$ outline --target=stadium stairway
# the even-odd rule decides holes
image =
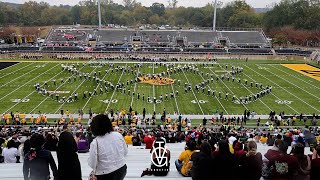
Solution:
[[[167,179],[178,179],[191,180],[191,178],[182,177],[176,170],[174,162],[180,154],[184,149],[185,143],[179,143],[169,144],[168,142],[167,146],[171,153],[170,166],[170,170],[169,174],[165,177],[145,176],[142,179],[140,176],[143,170],[150,167],[151,162],[150,157],[150,150],[144,149],[144,146],[137,147],[129,146],[128,154],[126,158],[127,164],[128,169],[127,170],[126,180],[141,180],[146,179],[150,180]],[[23,163],[18,163],[8,164],[0,163],[0,180],[23,180],[23,174],[22,169]],[[87,161],[89,154],[88,153],[84,154],[79,154],[79,159],[81,164],[83,180],[88,179],[88,175],[90,174],[91,170],[87,163]],[[271,147],[264,145],[258,144],[258,152],[261,152],[261,154],[265,154]],[[305,151],[306,154],[311,154],[309,148],[306,148]],[[56,153],[54,151],[53,156],[57,164]],[[288,153],[291,149],[289,146]]]

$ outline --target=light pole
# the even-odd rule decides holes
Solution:
[[[101,24],[101,12],[100,1],[102,0],[98,0],[98,12],[99,24],[98,28],[101,29],[102,25]]]
[[[215,0],[214,5],[214,10],[213,25],[213,31],[216,32],[216,17],[217,11],[216,13],[217,9],[217,6],[220,6],[218,7],[222,6],[223,3],[220,1],[219,2],[216,0]]]

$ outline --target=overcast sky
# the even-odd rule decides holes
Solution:
[[[204,6],[208,3],[210,3],[215,0],[178,0],[178,6],[187,6],[200,7]],[[271,5],[276,2],[280,2],[282,0],[246,0],[248,4],[249,4],[254,7],[259,8],[264,8]],[[80,0],[33,0],[39,2],[43,1],[47,2],[52,5],[56,5],[63,4],[73,5],[77,4]],[[148,6],[152,5],[152,3],[156,2],[163,3],[166,7],[168,4],[168,0],[136,0],[137,2],[141,2],[143,6]],[[30,0],[0,0],[0,1],[16,3],[20,3],[21,4]],[[234,0],[219,0],[221,1],[225,4],[232,1]],[[122,3],[124,1],[122,0],[114,0],[114,2],[118,3]]]

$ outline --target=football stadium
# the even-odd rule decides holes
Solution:
[[[319,3],[304,0],[292,1],[278,1],[270,8],[256,8],[244,1],[220,2],[210,2],[203,7],[185,7],[182,1],[169,0],[169,6],[156,2],[149,7],[140,2],[128,0],[119,2],[100,1],[82,1],[76,6],[59,6],[31,1],[20,4],[0,2],[0,17],[4,17],[0,24],[0,111],[2,115],[0,121],[0,179],[7,179],[131,179],[191,179],[195,180],[226,179],[286,179],[311,180],[320,178],[320,130],[319,126],[320,112],[320,38],[316,20],[320,7]],[[310,14],[293,16],[302,12],[297,6],[307,8]],[[14,10],[30,9],[24,14],[15,14]],[[279,17],[279,13],[287,14],[288,23]],[[36,18],[38,10],[42,16]],[[288,8],[283,13],[280,8]]]

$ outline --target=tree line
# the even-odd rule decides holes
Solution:
[[[273,8],[266,12],[260,13],[256,12],[255,9],[242,0],[237,0],[217,8],[217,27],[229,27],[250,28],[263,27],[268,34],[275,36],[284,36],[280,34],[275,35],[276,32],[291,29],[296,31],[309,33],[318,32],[320,25],[320,0],[282,0],[280,3],[274,4]],[[214,4],[208,4],[203,7],[186,7],[178,6],[178,0],[169,0],[169,6],[159,3],[154,3],[149,7],[145,7],[135,0],[123,0],[122,4],[115,3],[111,0],[101,0],[102,24],[115,24],[127,26],[136,26],[148,24],[155,25],[167,25],[179,27],[212,27]],[[98,25],[97,0],[90,1],[81,1],[75,6],[62,5],[58,6],[50,6],[48,3],[31,1],[25,3],[19,6],[11,6],[4,3],[0,3],[0,26],[16,25],[17,26],[36,26],[59,25],[81,24],[86,25]],[[280,41],[286,41],[285,38]]]

